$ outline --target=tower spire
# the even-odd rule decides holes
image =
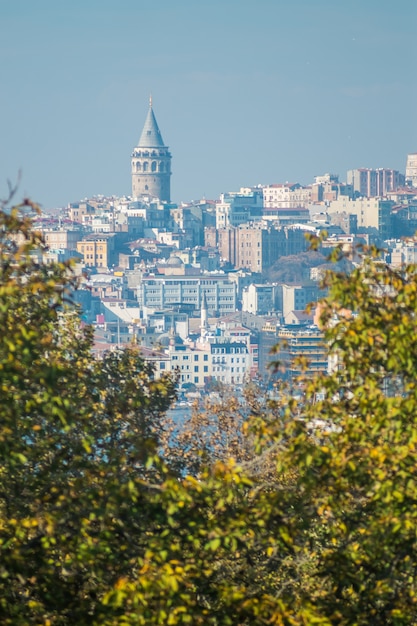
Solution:
[[[131,167],[132,165],[132,197],[137,198],[143,195],[153,197],[166,202],[170,202],[171,155],[167,146],[165,145],[155,117],[152,105],[152,96],[150,93],[149,102],[149,107],[141,135],[138,143],[132,154]]]

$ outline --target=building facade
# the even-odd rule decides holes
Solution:
[[[412,153],[407,155],[406,172],[405,177],[407,184],[413,187],[417,188],[417,153]]]
[[[77,242],[77,250],[83,257],[85,265],[90,267],[107,268],[116,262],[115,241],[114,235],[110,234],[92,234],[84,237],[81,241]]]
[[[340,214],[344,213],[357,216],[357,228],[374,228],[378,230],[382,239],[389,239],[392,235],[392,223],[391,212],[395,202],[388,200],[383,200],[379,198],[360,198],[356,200],[352,200],[346,196],[342,196],[337,200],[330,202],[327,209],[328,215]]]
[[[389,192],[394,191],[405,184],[405,177],[399,171],[387,168],[369,169],[371,168],[360,168],[347,171],[347,183],[351,185],[355,194],[364,197],[383,197]]]
[[[201,303],[205,296],[209,315],[226,315],[237,310],[236,284],[228,280],[227,276],[203,274],[195,276],[186,276],[177,275],[165,276],[151,276],[143,277],[137,291],[138,303],[140,307],[152,310],[160,310],[172,308],[185,308],[191,313],[200,311]]]

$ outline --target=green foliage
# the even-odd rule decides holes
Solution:
[[[414,328],[417,308],[417,275],[414,267],[393,270],[380,261],[375,251],[370,250],[363,263],[348,276],[334,273],[328,276],[329,296],[323,301],[321,318],[325,325],[334,367],[332,374],[306,383],[306,394],[301,423],[290,421],[294,411],[287,410],[288,449],[279,461],[283,466],[291,461],[297,469],[297,488],[302,494],[300,513],[309,526],[308,536],[320,529],[318,540],[314,537],[313,548],[317,555],[316,572],[322,584],[311,593],[311,600],[321,613],[338,624],[412,624],[417,622],[417,586],[415,572],[417,561],[415,528],[417,523],[416,484],[417,398],[415,376],[417,369],[417,346]],[[311,538],[308,537],[304,552],[311,555]]]

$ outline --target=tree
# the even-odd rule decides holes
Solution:
[[[381,261],[375,251],[368,251],[369,255],[350,275],[332,273],[328,275],[329,296],[322,302],[321,316],[334,365],[331,375],[305,382],[305,398],[302,413],[294,421],[295,407],[290,401],[285,410],[287,445],[279,461],[280,468],[293,464],[297,471],[296,488],[300,496],[290,528],[299,554],[309,556],[310,575],[306,585],[308,600],[323,617],[336,624],[414,624],[417,620],[417,545],[415,533],[417,518],[416,448],[417,428],[417,390],[415,376],[417,365],[417,345],[415,329],[417,306],[417,272],[412,266],[394,270]],[[321,580],[319,585],[310,585],[313,578]]]
[[[37,251],[45,246],[42,239],[33,229],[31,214],[37,208],[26,200],[23,205],[0,212],[0,321],[2,332],[0,339],[0,511],[1,515],[0,618],[4,624],[51,623],[88,623],[94,618],[96,598],[131,567],[132,551],[129,544],[136,521],[125,515],[129,500],[123,501],[133,473],[137,481],[157,475],[146,468],[147,459],[155,453],[161,430],[160,416],[169,406],[175,396],[175,379],[167,376],[154,381],[153,371],[134,350],[107,354],[100,362],[91,357],[92,335],[89,328],[82,328],[71,301],[71,292],[76,283],[69,264],[46,265],[38,262]]]

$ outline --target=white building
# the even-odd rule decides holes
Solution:
[[[263,202],[265,208],[289,208],[308,207],[312,199],[312,191],[311,187],[303,187],[297,183],[292,184],[288,183],[282,184],[275,184],[263,187]]]
[[[204,296],[206,298],[209,314],[225,315],[235,311],[237,305],[236,284],[228,280],[226,274],[201,274],[199,275],[169,275],[152,275],[143,277],[137,289],[138,303],[140,307],[152,310],[161,310],[177,306],[186,305],[193,310],[199,310]]]
[[[245,381],[251,369],[251,360],[247,344],[244,342],[232,341],[222,342],[210,343],[210,352],[212,368],[212,378],[226,385],[242,385]]]
[[[405,178],[407,183],[413,187],[417,188],[417,153],[412,153],[407,155],[406,171]]]
[[[316,302],[318,298],[318,287],[315,285],[308,286],[296,285],[290,285],[282,284],[282,310],[284,323],[289,324],[294,323],[294,312],[301,312],[305,310],[308,304]]]
[[[277,286],[272,284],[258,284],[252,283],[242,291],[242,310],[258,315],[268,314],[275,310],[277,297]]]

